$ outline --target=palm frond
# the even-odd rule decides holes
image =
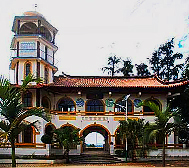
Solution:
[[[5,121],[0,121],[0,129],[6,132],[9,130],[9,123],[8,123]]]
[[[140,105],[144,106],[148,106],[152,111],[154,111],[155,114],[158,118],[161,114],[161,111],[158,105],[157,105],[152,101],[145,101],[140,104]]]

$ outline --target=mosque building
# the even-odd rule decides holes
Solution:
[[[119,121],[127,118],[134,119],[145,119],[145,121],[154,122],[155,118],[154,112],[148,107],[139,107],[138,105],[141,101],[150,100],[156,103],[160,109],[165,110],[170,97],[180,93],[188,83],[187,81],[181,81],[168,83],[164,82],[156,76],[151,76],[139,77],[133,76],[129,77],[91,76],[69,76],[64,74],[59,76],[54,75],[58,70],[55,64],[55,56],[58,49],[55,41],[58,30],[48,22],[44,16],[37,12],[26,12],[21,16],[15,16],[12,29],[14,36],[12,40],[11,47],[13,53],[10,65],[10,69],[14,70],[14,81],[16,85],[21,85],[24,78],[30,73],[35,75],[43,80],[43,84],[31,83],[29,89],[24,93],[22,101],[25,107],[44,107],[49,109],[52,115],[51,122],[48,123],[42,119],[33,116],[26,119],[27,123],[35,119],[39,120],[40,126],[38,130],[31,126],[19,134],[16,144],[16,154],[20,154],[27,155],[35,153],[37,155],[62,154],[62,150],[52,145],[49,149],[49,145],[42,143],[41,137],[50,130],[57,128],[68,126],[80,129],[79,135],[86,137],[90,132],[99,132],[104,138],[104,143],[103,150],[113,154],[118,150],[124,147],[124,142],[116,136],[119,131]],[[166,145],[171,147],[177,150],[174,144],[178,144],[178,135],[173,133],[166,138]],[[81,154],[84,150],[84,143],[73,147],[70,154],[77,155]],[[0,147],[0,153],[6,154],[11,153],[11,147],[6,148]],[[156,155],[158,150],[155,151],[154,155]]]

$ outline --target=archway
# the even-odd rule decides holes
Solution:
[[[36,34],[37,32],[37,27],[35,23],[29,22],[27,22],[23,24],[20,29],[20,34]]]
[[[99,124],[93,124],[86,126],[82,131],[81,129],[80,136],[83,136],[82,148],[81,149],[82,152],[95,151],[104,151],[108,152],[109,151],[110,139],[111,138],[109,130],[104,126]],[[92,145],[93,144],[95,145]]]

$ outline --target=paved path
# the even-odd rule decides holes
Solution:
[[[88,166],[73,166],[69,165],[71,166],[59,166],[55,168],[69,168],[67,167],[72,168],[136,168],[134,167],[136,166],[90,166],[92,165]],[[137,166],[135,167],[138,168],[143,168],[145,167],[141,167]],[[46,167],[39,167],[42,168],[48,168]],[[164,167],[157,167],[160,168],[166,168]],[[182,167],[175,167],[178,168],[184,168]],[[27,167],[21,167],[24,168],[29,168]],[[53,168],[52,166],[51,168]],[[148,168],[150,168],[149,166]]]
[[[31,164],[35,163],[36,164],[37,163],[42,164],[42,163],[46,164],[50,164],[54,162],[54,160],[46,160],[32,159],[16,159],[16,163],[26,164],[31,163]],[[3,164],[3,163],[7,164],[12,163],[12,160],[10,159],[0,159],[0,163]]]

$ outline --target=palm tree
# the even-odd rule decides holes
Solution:
[[[133,119],[129,119],[126,121],[120,121],[120,128],[119,126],[120,132],[120,137],[123,137],[121,138],[126,139],[126,137],[129,141],[127,142],[130,142],[129,146],[131,151],[132,161],[135,159],[135,155],[134,153],[136,149],[137,145],[142,144],[143,144],[143,139],[144,129],[146,124],[144,123],[144,119],[139,119],[137,120]]]
[[[120,70],[124,75],[125,77],[129,77],[131,75],[129,74],[133,72],[133,68],[134,66],[132,64],[131,59],[130,61],[129,59],[125,61],[123,60],[124,65],[122,69],[121,67]]]
[[[30,73],[24,80],[22,85],[18,88],[19,87],[14,87],[9,81],[1,76],[0,79],[0,113],[2,119],[4,119],[0,121],[0,130],[1,128],[0,138],[5,140],[2,142],[7,142],[8,140],[11,144],[12,152],[12,167],[16,167],[15,150],[15,140],[19,133],[25,129],[27,124],[23,122],[24,119],[28,117],[33,115],[41,117],[46,120],[49,121],[49,117],[45,113],[44,109],[35,107],[28,109],[23,107],[21,100],[22,96],[22,94],[26,89],[29,82],[37,81],[36,80]],[[31,124],[35,126],[36,121],[32,123]]]
[[[112,56],[111,55],[108,59],[108,66],[107,67],[103,67],[102,70],[103,72],[108,71],[108,74],[111,74],[112,78],[113,77],[115,73],[119,73],[120,71],[118,67],[117,66],[118,63],[120,62],[121,58],[116,57],[116,55]]]
[[[151,110],[154,111],[156,119],[155,118],[155,123],[149,125],[145,130],[145,139],[146,143],[147,143],[152,139],[158,136],[158,138],[162,140],[163,149],[162,158],[162,162],[164,168],[165,166],[165,140],[166,136],[171,134],[172,131],[177,130],[175,129],[181,126],[181,121],[178,114],[177,115],[177,111],[171,111],[169,107],[167,107],[165,111],[161,111],[158,105],[151,101],[146,101],[142,103],[142,106],[146,106],[150,107]],[[172,119],[174,119],[174,122],[171,122]]]
[[[82,139],[82,138],[79,137],[79,131],[81,130],[77,129],[73,129],[72,127],[68,126],[64,127],[62,127],[58,129],[57,128],[54,132],[55,136],[54,135],[55,141],[59,142],[60,145],[65,148],[65,150],[64,154],[66,158],[66,163],[69,163],[69,153],[70,149],[72,146],[80,144],[80,143]]]

